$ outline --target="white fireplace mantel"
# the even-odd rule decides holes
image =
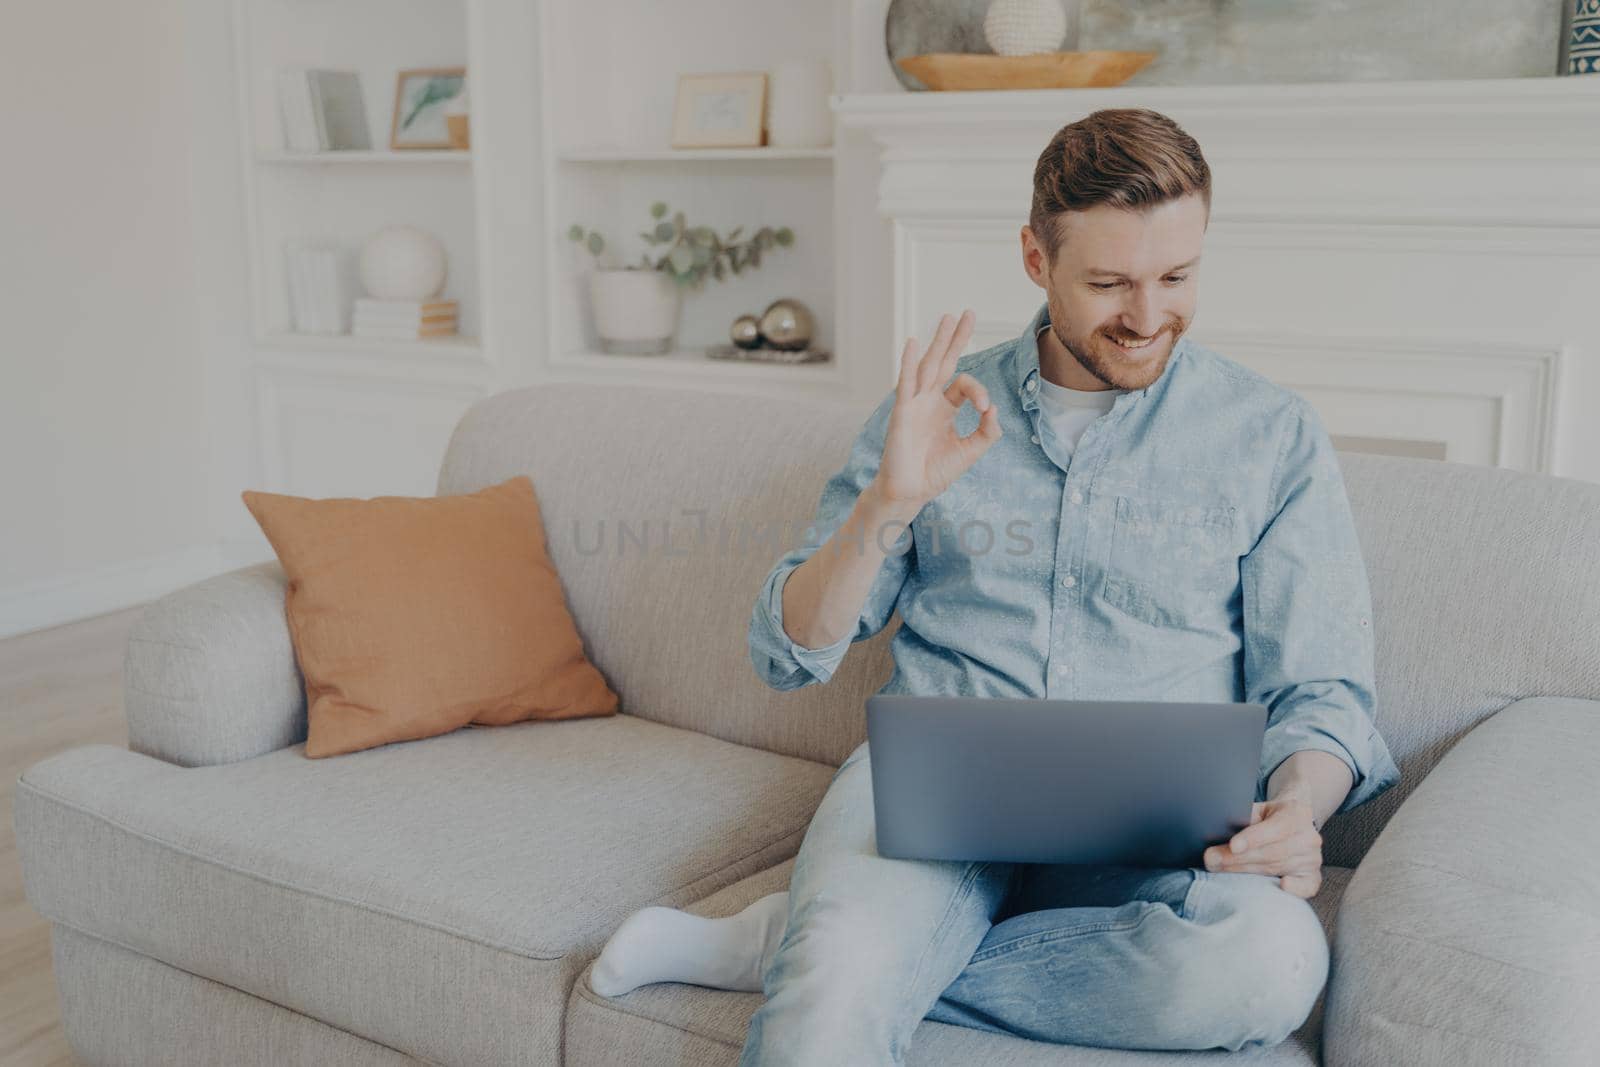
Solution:
[[[970,217],[974,214],[1015,215],[1016,187],[1031,188],[1031,166],[1057,128],[1101,108],[1148,107],[1170,116],[1198,139],[1216,176],[1212,217],[1220,221],[1282,220],[1484,226],[1527,225],[1587,229],[1600,223],[1600,78],[1545,78],[1443,82],[1128,88],[1089,90],[866,94],[836,98],[835,108],[844,126],[865,131],[881,148],[880,207],[892,217]],[[1539,179],[1538,197],[1525,182]]]
[[[1199,141],[1213,174],[1213,201],[1200,306],[1189,336],[1301,392],[1319,408],[1342,447],[1391,450],[1600,480],[1600,421],[1587,417],[1600,392],[1600,76],[1520,79],[845,95],[833,99],[843,129],[871,162],[862,176],[873,192],[855,199],[838,230],[854,263],[883,266],[891,289],[866,300],[850,342],[884,351],[882,382],[892,385],[894,356],[906,336],[927,336],[940,312],[972,306],[980,320],[972,351],[1015,335],[1044,298],[1021,268],[1019,230],[1026,221],[1036,158],[1059,127],[1101,108],[1148,107],[1170,116]]]

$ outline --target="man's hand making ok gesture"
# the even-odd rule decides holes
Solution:
[[[972,331],[975,316],[969,308],[956,322],[948,313],[941,317],[934,339],[920,357],[916,354],[917,338],[908,338],[902,353],[895,397],[887,426],[883,456],[875,479],[879,494],[885,501],[920,506],[941,494],[976,462],[1002,435],[997,412],[984,386],[966,372],[950,379]],[[977,429],[964,438],[955,429],[955,415],[968,399],[982,415]]]

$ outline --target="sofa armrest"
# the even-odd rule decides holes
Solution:
[[[306,694],[288,630],[284,602],[287,578],[276,559],[229,572],[175,591],[148,606],[130,634],[124,662],[124,690],[130,749],[182,766],[221,764],[246,759],[305,740],[307,728]]]
[[[1463,736],[1396,811],[1352,876],[1337,913],[1322,1046],[1325,1064],[1451,1063],[1600,1064],[1600,909],[1595,902],[1600,880],[1600,700],[1536,697],[1515,701]]]

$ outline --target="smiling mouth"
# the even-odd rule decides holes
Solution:
[[[1150,346],[1161,336],[1158,334],[1148,339],[1134,343],[1126,343],[1113,337],[1106,335],[1109,340],[1122,350],[1130,352],[1141,350]]]

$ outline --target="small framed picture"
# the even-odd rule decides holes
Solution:
[[[766,72],[740,72],[736,73],[679,75],[671,146],[675,148],[737,147],[756,147],[765,144],[764,114],[766,91]]]
[[[394,112],[389,146],[394,149],[447,149],[452,147],[447,120],[447,110],[452,100],[464,91],[466,72],[465,67],[402,70],[397,76]]]

